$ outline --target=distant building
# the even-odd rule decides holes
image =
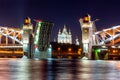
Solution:
[[[59,29],[57,42],[60,43],[65,43],[72,44],[72,35],[70,29],[68,32],[66,26],[64,24],[64,27],[62,31],[63,32],[59,31],[61,30]]]
[[[75,45],[80,45],[79,40],[78,42],[78,37],[76,37],[75,41]]]

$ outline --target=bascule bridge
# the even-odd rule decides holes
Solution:
[[[34,35],[35,33],[34,38],[34,47],[35,45],[34,50],[34,58],[51,58],[52,52],[51,46],[50,43],[50,35],[52,30],[53,24],[52,22],[38,20],[34,20],[36,21],[36,26],[35,31]]]
[[[120,45],[119,47],[120,43],[120,25],[111,27],[106,29],[100,30],[102,31],[97,31],[95,26],[95,22],[97,19],[93,21],[91,21],[91,19],[90,15],[85,15],[84,17],[79,20],[81,26],[82,36],[83,54],[84,52],[88,58],[89,59],[120,59]]]
[[[23,28],[23,36],[22,34],[23,38],[23,47],[24,53],[28,58],[32,58],[33,56],[33,48],[32,50],[33,46],[33,42],[32,44],[33,40],[33,23],[32,25],[31,21],[29,17],[26,17],[24,21]]]
[[[94,40],[92,39],[93,35],[94,34],[96,30],[94,22],[96,21],[91,21],[91,16],[89,15],[85,15],[84,17],[79,20],[81,26],[82,34],[82,40],[83,48],[83,52],[86,56],[87,55],[88,58],[92,57],[91,56],[91,50],[93,43],[94,45]]]
[[[28,58],[50,58],[52,53],[51,47],[49,43],[50,43],[50,35],[52,30],[53,24],[52,22],[44,21],[42,21],[36,20],[36,25],[34,28],[29,17],[26,17],[24,21],[23,27],[22,29],[10,27],[2,27],[1,25],[0,30],[0,57],[21,57],[26,56]],[[35,29],[34,31],[33,33],[33,29]]]

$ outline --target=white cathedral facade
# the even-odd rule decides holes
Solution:
[[[66,26],[64,24],[64,27],[62,31],[59,29],[57,42],[60,43],[65,43],[72,44],[72,37],[70,29],[68,32]]]

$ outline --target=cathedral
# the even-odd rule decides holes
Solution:
[[[66,26],[64,24],[64,27],[62,31],[59,29],[57,42],[60,43],[65,43],[72,44],[72,37],[70,29],[68,32]]]

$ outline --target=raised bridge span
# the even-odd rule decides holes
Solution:
[[[52,50],[48,48],[50,48],[49,43],[51,31],[52,31],[53,23],[45,21],[42,21],[36,20],[36,25],[34,29],[34,33],[33,30],[33,26],[29,17],[25,18],[24,22],[23,27],[22,29],[11,27],[6,27],[0,26],[0,57],[23,57],[24,55],[29,58],[47,58],[51,57],[51,53],[49,52]]]
[[[106,29],[100,30],[102,31],[97,31],[96,29],[97,27],[95,25],[95,21],[97,21],[97,19],[93,21],[92,22],[91,17],[90,15],[86,15],[82,18],[80,18],[79,22],[80,22],[82,33],[82,39],[83,49],[83,53],[87,54],[87,56],[90,60],[93,54],[92,51],[93,46],[94,48],[98,48],[98,47],[102,49],[100,50],[106,50],[107,55],[111,55],[118,56],[120,55],[119,53],[120,53],[119,47],[120,49],[119,43],[120,45],[120,25],[111,27]],[[118,47],[115,47],[116,46]]]
[[[49,44],[50,36],[53,24],[54,23],[39,21],[41,20],[36,20],[36,26],[33,33],[33,26],[30,20],[31,19],[27,17],[24,22],[23,29],[16,28],[10,27],[6,27],[0,26],[0,57],[4,56],[4,52],[5,53],[10,57],[11,56],[16,57],[14,56],[19,55],[18,57],[22,57],[25,53],[25,55],[30,58],[32,57],[39,58],[48,58],[52,56],[48,53],[52,50],[48,48],[50,47]],[[91,21],[90,17],[91,16],[87,15],[82,19],[80,19],[81,28],[82,32],[82,36],[83,50],[84,53],[91,53],[92,46],[97,45],[104,46],[108,45],[109,46],[114,46],[120,44],[120,25],[111,27],[106,29],[104,29],[100,31],[96,31],[96,28],[94,22],[96,21]],[[14,55],[10,53],[14,53],[15,55]]]

